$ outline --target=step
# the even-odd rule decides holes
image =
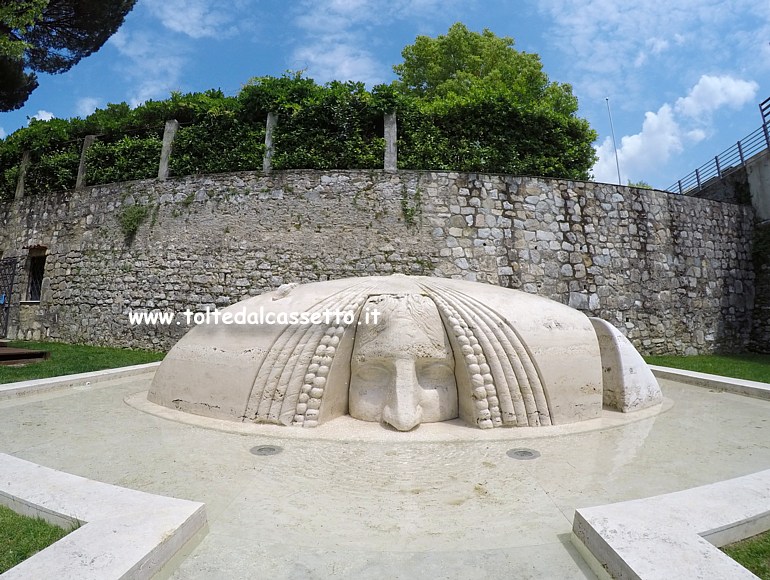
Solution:
[[[8,365],[38,362],[50,358],[50,353],[47,351],[23,349],[11,347],[4,345],[0,349],[0,365]]]

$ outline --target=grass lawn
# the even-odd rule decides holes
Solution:
[[[671,356],[652,356],[644,357],[648,364],[670,367],[755,381],[770,383],[770,354],[738,354],[734,355]]]
[[[17,367],[0,365],[0,383],[5,383],[86,372],[152,362],[161,360],[166,354],[151,351],[75,345],[52,342],[33,342],[19,341],[10,343],[8,346],[36,350],[45,350],[51,352],[50,359],[40,362]]]
[[[720,548],[729,556],[763,580],[770,580],[770,531]]]
[[[24,516],[18,514],[9,508],[0,505],[0,575],[4,572],[65,536],[69,532],[57,526],[52,525],[41,519]]]

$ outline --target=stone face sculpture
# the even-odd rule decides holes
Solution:
[[[364,306],[372,312],[379,311],[378,323],[357,328],[351,362],[351,374],[349,396],[349,413],[352,417],[368,421],[381,421],[403,431],[410,430],[422,422],[436,422],[458,418],[458,397],[453,353],[436,305],[427,297],[419,294],[380,295],[369,298]]]
[[[396,275],[292,285],[242,301],[218,313],[220,323],[200,324],[188,332],[168,354],[156,373],[148,397],[151,402],[192,413],[235,420],[312,427],[346,414],[360,420],[381,422],[404,432],[422,423],[459,419],[482,428],[556,425],[597,418],[604,405],[627,413],[657,404],[663,400],[658,384],[634,348],[619,332],[612,333],[606,324],[556,302],[519,291],[468,281]],[[240,324],[224,324],[225,314]]]

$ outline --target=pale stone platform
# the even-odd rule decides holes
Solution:
[[[573,526],[574,542],[580,550],[588,549],[587,559],[596,563],[595,569],[600,574],[606,570],[612,578],[639,578],[645,580],[665,580],[671,578],[686,578],[696,580],[751,580],[757,577],[716,548],[770,530],[770,469],[758,473],[668,494],[648,498],[577,510]]]
[[[0,454],[0,503],[19,513],[41,518],[67,529],[78,526],[64,538],[1,575],[3,579],[57,578],[78,580],[141,579],[154,577],[205,530],[206,519],[204,504],[156,495],[94,481],[45,467],[4,454]]]
[[[719,376],[711,374],[657,366],[650,366],[657,379],[664,379],[721,391],[729,393],[744,395],[756,398],[770,400],[770,384],[754,381]]]
[[[172,575],[176,580],[261,577],[278,578],[594,578],[593,572],[570,541],[574,510],[668,493],[755,473],[770,467],[770,402],[662,380],[664,396],[674,402],[671,410],[623,425],[600,425],[594,430],[554,435],[518,433],[514,439],[436,440],[432,436],[398,440],[388,437],[310,439],[278,434],[232,433],[155,416],[123,403],[149,387],[148,374],[0,400],[0,452],[93,480],[206,504],[210,532]],[[533,449],[541,455],[534,460],[516,460],[506,453],[516,448]],[[277,455],[257,456],[250,451],[265,445],[283,448]]]

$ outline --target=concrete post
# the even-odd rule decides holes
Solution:
[[[770,150],[767,150],[762,153],[755,156],[751,159],[747,165],[747,174],[752,203],[756,213],[756,224],[770,223]]]
[[[80,161],[75,185],[75,189],[80,189],[86,185],[86,157],[87,151],[96,140],[96,135],[88,135],[84,137]]]
[[[277,114],[270,112],[267,117],[266,123],[265,144],[265,150],[263,158],[263,171],[266,173],[270,172],[272,168],[272,158],[274,153],[273,134],[278,122],[278,118]]]
[[[19,175],[15,195],[15,199],[21,199],[24,197],[25,181],[26,174],[28,170],[29,166],[31,162],[30,151],[24,151],[22,157],[20,165]]]
[[[397,118],[395,113],[384,114],[384,137],[385,141],[384,168],[387,171],[397,171]]]
[[[178,121],[174,120],[168,120],[165,125],[162,146],[161,156],[159,165],[158,178],[160,180],[166,180],[169,175],[169,162],[171,154],[174,137],[179,127]]]

